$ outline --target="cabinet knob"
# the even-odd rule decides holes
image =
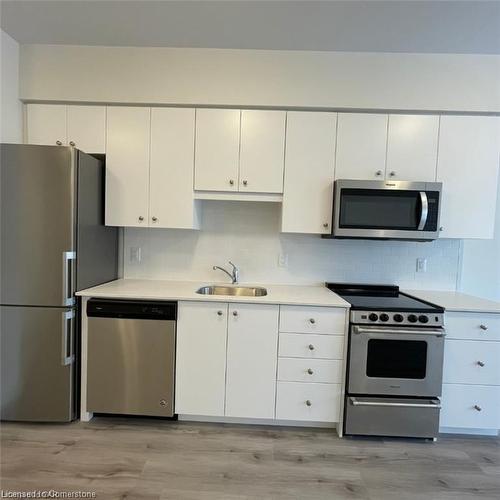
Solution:
[[[315,319],[314,318],[310,318],[309,321],[311,324],[315,324]]]
[[[309,350],[313,351],[315,348],[313,344],[309,344],[308,349],[309,347]]]
[[[248,181],[247,180],[243,180],[243,185],[246,186],[248,185]]]
[[[230,179],[229,182],[230,185],[234,185],[234,180],[232,179]]]
[[[238,312],[237,311],[233,311],[232,315],[233,313],[233,316],[237,317],[235,316],[238,316]]]
[[[483,324],[481,324],[480,327],[480,329],[484,331],[488,330],[488,326]]]
[[[396,176],[396,172],[395,171],[391,171],[389,175],[391,176],[389,177],[392,177]]]
[[[329,226],[329,223],[323,223],[323,227],[326,228],[330,227]]]
[[[74,141],[70,141],[69,144],[70,146],[74,147],[76,145]]]
[[[443,231],[444,229],[443,225],[442,227],[441,225],[439,228],[439,231]]]
[[[139,222],[140,222],[144,221],[144,217],[143,216],[139,216],[138,218]]]
[[[157,222],[158,218],[157,220],[157,217],[153,216],[152,219],[153,222]]]
[[[474,406],[473,408],[477,411],[479,412],[483,410],[482,409],[479,405],[474,405]]]
[[[56,145],[60,145],[58,146],[62,145],[62,141],[58,140],[56,141]]]
[[[311,375],[314,373],[312,369],[310,367],[307,371],[308,374]]]
[[[305,404],[309,407],[312,406],[312,402],[310,400],[306,400]]]
[[[220,316],[224,315],[223,314],[223,312],[224,311],[221,310],[217,311],[217,315]]]
[[[382,172],[383,173],[381,170],[377,170],[379,171],[376,171],[375,175],[378,176],[382,176]]]
[[[484,367],[485,365],[485,363],[481,361],[477,361],[477,365],[481,367]]]

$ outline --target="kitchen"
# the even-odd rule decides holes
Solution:
[[[347,48],[332,34],[337,47],[287,46],[207,39],[204,46],[143,43],[94,28],[92,42],[73,24],[75,38],[51,35],[49,17],[30,4],[46,29],[39,33],[12,2],[2,2],[2,88],[12,92],[2,103],[2,144],[2,157],[2,459],[2,486],[5,490],[50,489],[65,491],[80,465],[87,471],[77,486],[111,496],[198,498],[202,491],[213,497],[388,497],[418,498],[422,486],[432,498],[498,494],[500,403],[499,183],[498,52],[457,41],[455,48],[427,48],[421,35],[379,48]],[[47,203],[63,175],[50,171],[56,166],[76,179],[65,184],[75,199],[74,241],[54,251],[49,273],[42,273],[44,253],[22,244],[38,234],[47,252],[72,209]],[[71,386],[62,399],[48,382],[49,362],[34,368],[17,342],[22,331],[32,357],[47,350],[41,331],[56,345],[52,353]],[[196,13],[175,2],[161,2],[170,16],[205,13],[217,27],[216,12],[236,21],[251,5],[208,5]],[[383,460],[396,460],[410,452],[399,481],[379,469]],[[320,14],[332,22],[333,9],[356,9],[334,1],[331,6],[307,2],[321,27]],[[37,319],[27,328],[30,307],[38,315],[45,307],[57,320],[44,330]],[[127,481],[105,481],[99,476],[125,467]],[[49,461],[50,473],[43,472],[48,449],[63,456]],[[421,486],[411,468],[423,460]],[[359,20],[374,8],[359,1]],[[285,462],[303,457],[306,465],[289,468]],[[281,472],[289,477],[289,487],[272,475]],[[279,7],[269,1],[259,15]],[[389,20],[392,7],[378,1]],[[153,10],[141,12],[154,25]],[[127,440],[141,447],[134,455]],[[359,453],[363,467],[351,464]],[[104,4],[97,15],[111,15]],[[42,223],[49,238],[36,232]],[[49,425],[21,422],[72,422]],[[105,454],[93,464],[90,455]],[[65,456],[75,467],[61,465]],[[312,479],[300,484],[303,473]]]

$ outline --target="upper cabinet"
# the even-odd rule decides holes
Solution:
[[[286,112],[282,111],[203,109],[197,109],[196,114],[195,166],[195,190],[206,191],[264,193],[283,193],[284,144]]]
[[[335,179],[383,180],[385,175],[386,157],[388,116],[383,114],[343,113],[338,113],[338,119]]]
[[[441,237],[450,238],[492,238],[494,233],[499,167],[500,145],[500,118],[489,116],[442,116],[440,126],[437,180],[443,182],[441,218],[440,224],[442,228]]]
[[[195,189],[211,191],[238,191],[239,152],[240,140],[240,120],[241,114],[240,110],[210,109],[196,109],[195,182]]]
[[[284,188],[282,212],[282,232],[306,233],[315,234],[327,234],[331,232],[330,226],[332,218],[334,168],[335,156],[335,145],[337,118],[337,113],[309,112],[288,112],[287,119]]]
[[[26,139],[29,144],[74,146],[85,152],[105,154],[106,120],[106,108],[102,106],[30,104],[27,107]]]
[[[271,193],[283,193],[283,180],[286,112],[278,111],[242,110],[241,115],[241,138],[239,172],[239,191]]]
[[[149,219],[149,165],[150,143],[150,108],[113,106],[108,108],[107,113],[106,175],[106,201],[105,216],[107,225],[118,226],[147,226]]]
[[[397,180],[412,181],[436,181],[436,170],[438,146],[439,116],[431,115],[389,115],[387,150],[386,178]]]

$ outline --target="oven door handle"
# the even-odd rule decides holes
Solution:
[[[421,209],[421,214],[419,223],[417,228],[419,231],[423,230],[426,224],[428,216],[428,199],[427,194],[425,191],[421,191],[420,193]]]
[[[358,326],[353,326],[353,333],[358,334],[393,334],[420,335],[440,337],[445,337],[446,335],[445,330],[441,328],[437,329],[407,329],[399,328],[395,329],[385,328],[379,328],[373,327],[365,328]]]
[[[368,401],[360,400],[355,397],[349,397],[350,402],[354,406],[367,406],[390,407],[397,407],[420,408],[426,408],[441,409],[441,405],[438,399],[435,403],[433,399],[428,403],[410,403],[392,402],[387,400],[375,401]]]

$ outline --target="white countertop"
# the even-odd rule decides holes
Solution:
[[[437,291],[415,290],[404,290],[405,292],[416,297],[438,305],[444,308],[448,311],[479,312],[496,313],[500,313],[500,302],[493,301],[458,292],[450,291]]]
[[[216,284],[228,286],[228,283],[212,283],[192,281],[148,280],[132,279],[121,279],[80,291],[75,295],[100,298],[169,300],[182,301],[205,301],[274,304],[319,306],[349,308],[350,304],[323,286],[317,285],[311,286],[289,285],[251,284],[242,283],[238,286],[261,286],[267,289],[267,295],[262,297],[252,297],[212,295],[205,295],[197,294],[196,290],[203,286]]]

